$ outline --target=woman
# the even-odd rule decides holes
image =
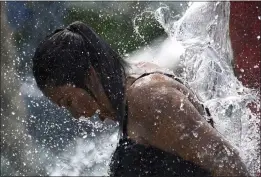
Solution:
[[[170,75],[157,72],[143,74],[137,78],[125,75],[125,70],[128,66],[117,53],[90,28],[81,22],[74,22],[64,29],[57,30],[42,41],[36,50],[33,60],[33,72],[38,86],[49,99],[56,104],[69,110],[76,119],[82,116],[89,117],[99,110],[101,120],[108,118],[119,122],[121,134],[120,141],[112,159],[110,172],[111,176],[146,176],[151,175],[168,176],[172,175],[185,176],[246,176],[248,173],[237,152],[204,118],[204,109],[198,102],[194,94],[177,79]]]

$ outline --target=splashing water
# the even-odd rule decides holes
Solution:
[[[230,44],[228,33],[229,9],[229,2],[224,2],[220,3],[214,2],[204,2],[200,3],[193,3],[187,10],[183,17],[177,20],[169,17],[168,6],[161,7],[152,13],[165,30],[169,37],[163,43],[155,45],[153,50],[153,45],[132,54],[128,57],[128,61],[135,63],[140,62],[149,61],[172,71],[186,82],[196,94],[203,104],[209,108],[218,131],[238,149],[243,160],[252,174],[257,173],[260,162],[258,154],[259,150],[259,128],[258,130],[259,119],[247,107],[248,102],[255,102],[259,105],[259,99],[257,91],[246,88],[239,82],[235,76],[231,65],[232,59],[232,50]],[[90,137],[83,133],[82,136],[86,138],[84,142],[81,138],[76,139],[74,146],[67,149],[58,157],[53,166],[48,168],[50,176],[67,175],[108,175],[108,165],[112,154],[118,141],[117,136],[117,125],[114,129],[107,133],[109,129],[98,136]],[[93,124],[94,128],[99,128]],[[193,135],[197,138],[197,133]],[[133,27],[138,30],[137,26]],[[179,50],[176,53],[175,49]]]
[[[209,108],[216,125],[217,130],[239,150],[241,156],[252,174],[258,172],[260,164],[259,150],[260,140],[258,127],[259,123],[258,115],[253,114],[247,107],[248,103],[253,102],[260,106],[260,102],[257,91],[246,88],[238,81],[233,72],[231,64],[233,58],[228,34],[229,8],[229,2],[204,2],[200,3],[190,3],[190,6],[182,17],[178,16],[172,17],[168,6],[163,5],[156,10],[150,12],[165,30],[169,37],[162,44],[156,41],[150,46],[131,54],[127,59],[134,63],[149,61],[174,72],[179,77],[183,79],[193,90],[204,105]],[[107,120],[103,124],[95,116],[90,119],[78,122],[79,128],[83,127],[78,135],[59,155],[53,154],[47,149],[36,149],[41,152],[41,161],[45,161],[45,167],[49,176],[103,176],[108,175],[108,171],[111,155],[115,149],[118,141],[118,125]],[[40,94],[36,88],[35,83],[25,83],[21,89],[24,95],[31,95],[35,100]],[[85,131],[84,127],[87,123],[93,131]],[[139,29],[137,25],[133,27],[139,35]],[[195,138],[199,135],[194,134]]]
[[[117,141],[117,135],[118,135],[117,131],[112,134],[97,136],[93,138],[87,138],[84,140],[81,138],[76,139],[76,143],[74,146],[64,150],[63,154],[57,159],[54,166],[48,169],[50,176],[76,176],[74,175],[81,176],[104,176],[108,175],[109,165],[111,155],[114,151],[116,147]]]
[[[229,35],[229,11],[230,6],[229,2],[194,2],[187,10],[183,17],[178,20],[169,21],[168,7],[164,6],[154,12],[155,17],[164,28],[169,37],[168,41],[174,41],[175,45],[169,45],[168,49],[177,50],[177,52],[183,51],[177,59],[177,55],[172,55],[174,61],[177,66],[169,65],[169,60],[159,56],[155,59],[160,60],[159,65],[167,69],[171,69],[175,74],[183,79],[197,95],[202,104],[209,108],[217,130],[234,146],[238,149],[243,160],[247,166],[249,171],[253,175],[259,173],[260,159],[259,149],[260,145],[259,127],[260,123],[259,115],[253,113],[247,106],[250,103],[254,103],[260,109],[260,94],[258,90],[254,90],[244,87],[235,76],[231,65],[233,58]],[[157,61],[150,60],[156,64]],[[152,53],[151,58],[154,58]]]

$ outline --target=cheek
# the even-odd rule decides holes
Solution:
[[[77,111],[75,112],[81,113],[85,115],[90,117],[91,116],[93,115],[98,108],[97,104],[96,103],[93,99],[86,95],[84,96],[78,97],[78,98],[75,102],[74,100],[73,108]]]

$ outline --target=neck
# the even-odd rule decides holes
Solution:
[[[136,78],[131,76],[127,76],[126,81],[125,94],[126,95],[127,95],[127,93],[129,89],[129,88],[133,83],[136,79]],[[127,96],[125,96],[125,97],[126,97]]]
[[[98,104],[100,105],[101,112],[100,117],[100,118],[103,122],[106,118],[113,120],[113,121],[117,121],[116,118],[117,114],[115,110],[112,107],[109,100],[106,95],[97,94],[97,96],[100,98],[97,100],[100,100]],[[134,82],[136,78],[129,76],[126,77],[125,95],[124,102],[126,103],[128,95],[128,92],[129,88],[133,82]]]

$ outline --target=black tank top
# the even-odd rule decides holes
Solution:
[[[179,156],[171,153],[166,152],[154,147],[150,146],[146,146],[136,143],[128,138],[127,131],[128,105],[126,105],[126,111],[123,123],[122,132],[123,135],[120,139],[117,147],[113,155],[110,165],[110,176],[164,176],[180,176],[184,177],[199,176],[197,177],[211,176],[210,172],[203,169],[191,162],[185,160]],[[148,75],[152,73],[146,73],[135,80]],[[174,76],[166,74],[162,73],[167,76],[172,77]],[[179,82],[181,81],[175,78]]]

